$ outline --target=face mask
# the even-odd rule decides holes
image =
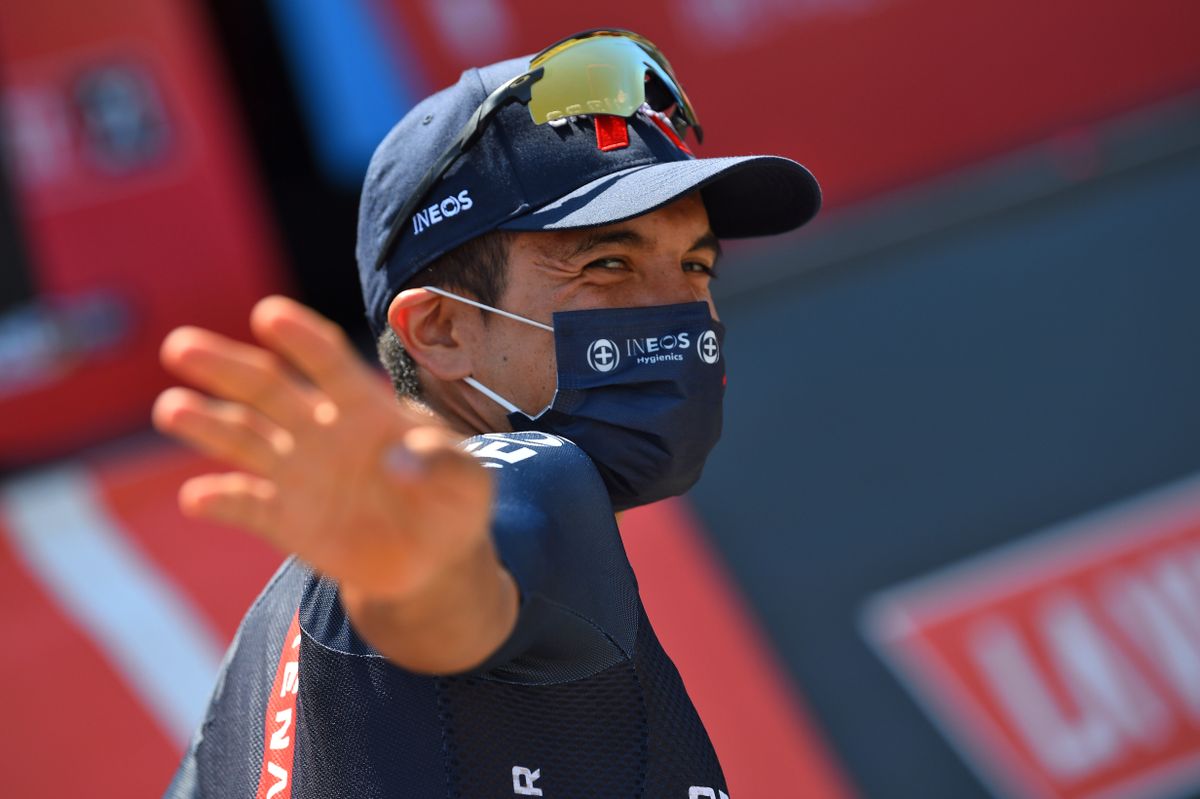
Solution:
[[[463,380],[509,411],[508,420],[515,431],[540,431],[567,438],[589,454],[604,480],[615,510],[622,510],[684,493],[699,479],[706,458],[720,437],[725,374],[721,352],[725,328],[711,317],[707,303],[697,302],[662,306],[558,312],[553,315],[553,327],[431,287],[425,289],[549,331],[554,334],[557,362],[557,389],[551,404],[532,417],[470,376]]]

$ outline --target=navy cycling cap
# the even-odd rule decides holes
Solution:
[[[528,69],[528,56],[464,72],[457,83],[429,97],[413,108],[384,138],[370,161],[361,197],[356,254],[368,321],[376,336],[386,328],[387,308],[393,298],[421,269],[454,248],[491,230],[538,231],[593,227],[618,222],[647,213],[699,189],[717,238],[737,238],[783,233],[809,222],[820,206],[820,188],[808,169],[790,159],[774,156],[695,158],[656,122],[641,112],[628,120],[628,146],[602,151],[590,118],[582,117],[563,124],[534,124],[526,107],[514,102],[498,112],[484,133],[431,189],[397,236],[382,268],[375,268],[395,217],[432,162],[453,141],[469,117],[495,88]]]

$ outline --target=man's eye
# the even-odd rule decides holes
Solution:
[[[714,278],[716,277],[714,267],[706,263],[697,261],[689,261],[683,263],[684,272],[699,272]]]
[[[585,268],[597,267],[603,269],[622,269],[626,267],[626,263],[622,260],[618,258],[601,258],[587,264]]]

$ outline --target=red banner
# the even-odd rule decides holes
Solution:
[[[421,65],[431,91],[453,82],[463,68],[538,50],[569,33],[602,25],[629,28],[648,36],[667,54],[696,106],[707,136],[698,156],[767,152],[795,157],[814,171],[834,205],[929,176],[1200,85],[1199,5],[1188,0],[1043,0],[1037,3],[946,0],[661,0],[606,0],[601,10],[585,3],[546,3],[535,0],[475,0],[445,4],[412,0],[371,0],[412,61]]]
[[[31,3],[6,3],[0,33],[0,117],[17,205],[28,240],[35,294],[29,303],[0,317],[0,416],[21,423],[0,425],[0,464],[69,450],[101,435],[148,424],[149,402],[167,381],[155,358],[159,342],[171,326],[187,321],[234,334],[243,334],[252,301],[279,287],[278,258],[206,34],[204,21],[185,0],[128,0],[84,5],[67,0],[41,0]]]
[[[1027,799],[1151,799],[1195,791],[1200,785],[1200,480],[1193,480],[1112,512],[1043,534],[884,594],[871,605],[868,633],[948,735],[1005,795]]]

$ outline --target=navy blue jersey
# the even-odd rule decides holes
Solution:
[[[719,799],[727,790],[714,750],[673,664],[664,653],[646,617],[602,481],[587,456],[567,440],[539,433],[481,435],[464,443],[497,477],[492,533],[501,559],[518,583],[521,599],[518,621],[511,636],[487,662],[469,674],[433,677],[410,673],[390,663],[359,638],[344,614],[336,587],[293,559],[285,563],[250,609],[226,657],[207,714],[165,796],[172,797],[330,799],[334,797],[485,797]]]

